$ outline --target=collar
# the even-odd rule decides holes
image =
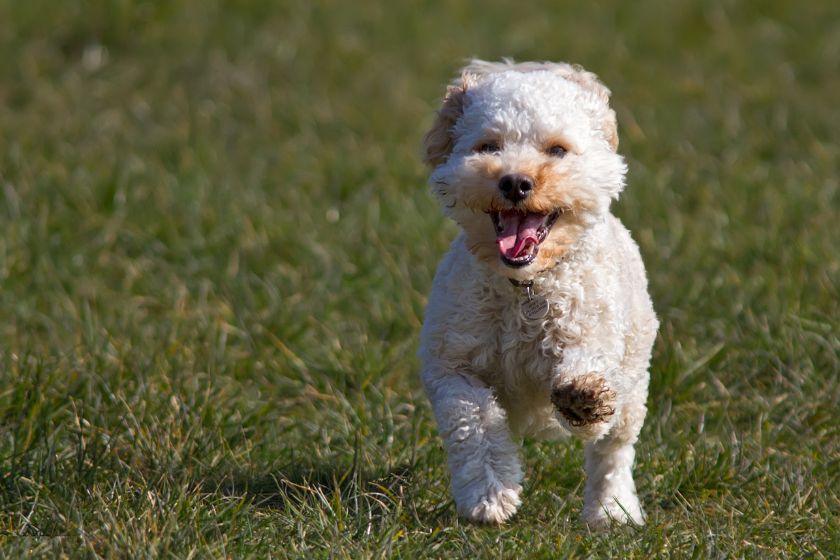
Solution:
[[[533,278],[528,280],[520,281],[509,277],[508,280],[512,286],[521,290],[526,295],[529,300],[532,300],[534,296],[534,292],[533,287],[535,282]],[[547,269],[539,271],[537,275],[553,270],[563,262],[568,260],[575,250],[586,236],[584,236],[563,255],[557,260],[553,266]]]
[[[534,295],[533,287],[534,283],[533,279],[522,281],[516,280],[508,277],[509,282],[515,287],[521,290],[524,295],[526,296],[529,301],[533,299]]]
[[[514,286],[518,288],[532,288],[534,283],[533,279],[522,281],[517,280],[512,278],[508,278],[509,282]]]

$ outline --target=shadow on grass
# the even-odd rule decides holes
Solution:
[[[415,466],[404,464],[385,469],[366,472],[354,465],[326,464],[299,464],[286,469],[262,474],[248,473],[234,473],[215,480],[206,480],[202,485],[204,491],[247,500],[252,508],[281,512],[285,515],[303,519],[328,517],[348,521],[362,531],[368,529],[370,524],[383,525],[408,523],[421,527],[437,526],[447,522],[446,517],[455,515],[449,496],[428,496],[427,492],[420,492],[414,482]]]
[[[405,497],[411,485],[412,469],[410,465],[400,465],[384,471],[367,473],[353,466],[330,464],[317,465],[296,465],[287,469],[262,474],[242,473],[228,475],[218,480],[207,480],[203,485],[205,491],[220,492],[225,495],[249,498],[255,507],[275,509],[286,509],[292,506],[299,506],[313,500],[333,503],[373,496],[392,502]]]

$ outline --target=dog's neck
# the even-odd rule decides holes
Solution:
[[[533,292],[534,280],[530,279],[523,281],[517,280],[512,278],[508,278],[509,282],[515,287],[521,290],[524,295],[530,299],[533,297]]]
[[[539,291],[539,286],[542,282],[543,277],[551,274],[561,263],[565,259],[558,259],[557,263],[550,268],[541,271],[531,278],[524,280],[519,280],[512,278],[506,278],[515,291],[519,293],[520,298],[529,301],[534,299],[537,295]]]

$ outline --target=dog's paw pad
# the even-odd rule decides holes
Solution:
[[[616,393],[608,388],[604,379],[598,375],[590,374],[568,380],[562,380],[556,383],[552,390],[551,400],[558,412],[574,427],[606,422],[615,412]]]

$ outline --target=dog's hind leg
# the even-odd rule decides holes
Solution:
[[[646,408],[643,401],[638,403],[627,403],[620,410],[617,420],[608,434],[600,439],[588,442],[585,449],[585,469],[587,478],[584,493],[583,517],[586,523],[592,527],[604,527],[612,521],[624,523],[630,520],[641,525],[645,520],[636,492],[632,471],[635,455],[634,447],[646,413]]]
[[[499,404],[491,389],[474,376],[464,373],[440,373],[436,375],[427,371],[423,379],[434,411],[440,435],[447,449],[452,491],[459,515],[475,522],[495,524],[502,523],[513,515],[520,504],[522,472],[517,446],[512,440],[505,411]]]
[[[649,377],[648,370],[652,346],[656,333],[658,324],[650,309],[646,318],[642,312],[631,335],[627,339],[627,347],[621,367],[607,371],[606,384],[617,393],[616,411],[611,421],[609,430],[603,437],[589,439],[585,451],[585,468],[587,479],[584,491],[584,520],[592,527],[603,527],[612,520],[621,523],[631,520],[639,525],[644,522],[644,516],[636,492],[632,472],[635,455],[634,445],[642,428],[647,411],[645,403],[648,395]]]

